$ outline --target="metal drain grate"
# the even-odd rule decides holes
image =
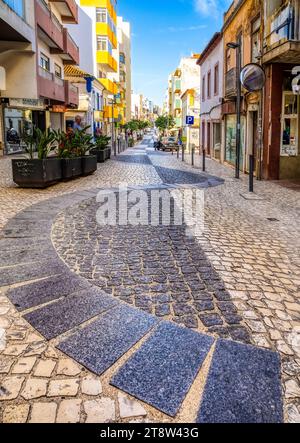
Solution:
[[[273,222],[279,222],[279,220],[275,218],[267,218],[268,221]]]

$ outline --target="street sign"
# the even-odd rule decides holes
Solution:
[[[256,64],[249,64],[245,66],[241,72],[240,79],[243,86],[247,91],[252,92],[256,92],[262,90],[265,84],[266,80],[265,72],[264,71],[260,65]]]
[[[194,116],[187,116],[186,119],[186,124],[189,125],[194,125],[194,120],[195,120]]]

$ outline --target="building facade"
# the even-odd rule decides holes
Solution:
[[[67,109],[78,106],[78,90],[73,84],[64,78],[64,65],[69,64],[77,64],[79,60],[79,50],[69,34],[65,24],[78,22],[78,9],[74,0],[59,1],[29,0],[25,2],[21,0],[0,1],[0,9],[1,30],[0,37],[0,65],[6,74],[6,80],[5,90],[1,91],[1,143],[5,154],[20,152],[24,149],[22,138],[23,132],[31,132],[33,125],[43,130],[47,128],[60,129],[65,129],[64,115]]]
[[[235,0],[224,16],[223,36],[224,50],[224,102],[222,107],[222,111],[225,127],[225,144],[224,161],[233,166],[236,164],[236,136],[237,118],[236,109],[237,87],[237,61],[238,51],[228,46],[231,43],[238,43],[241,48],[241,68],[250,63],[255,63],[259,62],[261,47],[261,4],[260,0],[250,0],[242,1]],[[257,176],[260,175],[262,154],[262,143],[259,139],[262,130],[261,123],[262,117],[260,111],[262,97],[260,93],[248,93],[242,90],[242,101],[240,167],[241,171],[248,172],[249,168],[249,154],[253,152],[255,163],[255,171]]]
[[[190,152],[193,147],[194,149],[199,147],[199,141],[200,137],[199,130],[199,125],[200,121],[199,117],[200,109],[200,91],[199,87],[186,90],[181,96],[182,108],[182,135],[181,133],[182,140],[185,145],[188,152]],[[191,117],[192,117],[193,122],[190,123]]]
[[[264,0],[262,4],[262,17],[264,21],[263,32],[263,52],[261,62],[265,70],[267,79],[264,94],[263,158],[262,171],[263,177],[269,179],[300,179],[300,100],[299,95],[300,75],[300,5],[298,0]]]
[[[173,131],[177,132],[181,137],[183,132],[187,133],[188,131],[186,127],[186,121],[183,117],[183,104],[182,99],[186,94],[190,95],[190,89],[195,91],[199,89],[199,81],[200,69],[196,62],[199,57],[199,54],[194,54],[189,57],[183,57],[180,61],[178,68],[168,77],[168,86],[166,96],[166,102],[165,107],[167,110],[167,114],[173,117],[175,121],[175,127]],[[185,110],[187,113],[187,104],[189,104],[191,100],[195,100],[196,95],[194,91],[194,99],[190,97],[185,103]],[[198,109],[198,114],[199,116],[200,109]],[[199,139],[198,144],[199,146]]]
[[[200,136],[200,143],[201,149],[206,151],[207,154],[220,161],[224,160],[224,126],[222,118],[223,84],[223,77],[224,67],[223,60],[224,46],[222,33],[218,32],[213,37],[202,53],[198,61],[201,71],[200,81],[201,99],[201,108],[200,117],[201,121]]]

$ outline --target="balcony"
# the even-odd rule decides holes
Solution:
[[[118,66],[116,60],[112,57],[108,51],[97,51],[97,63],[103,66],[107,71],[112,72],[117,72]]]
[[[118,94],[117,93],[117,85],[113,82],[110,80],[106,78],[98,78],[99,81],[104,87],[108,92],[114,95]]]
[[[111,43],[114,49],[118,48],[117,47],[117,37],[110,27],[107,23],[96,23],[96,34],[100,36],[107,36]]]
[[[50,3],[54,3],[56,7],[61,15],[62,22],[68,24],[77,24],[78,22],[78,7],[75,0],[49,0]]]
[[[235,68],[231,68],[225,75],[225,97],[234,97],[236,96],[237,88],[237,69]]]
[[[35,4],[36,6],[36,21],[39,29],[38,32],[39,37],[53,50],[63,52],[64,47],[63,30],[62,26],[56,17],[48,7],[48,5],[42,0],[37,0]]]
[[[105,106],[104,109],[104,118],[108,119],[112,119],[113,112],[112,111],[112,106]],[[119,117],[119,112],[116,106],[114,106],[114,118],[116,121]]]
[[[265,8],[269,8],[268,15],[265,28],[266,30],[264,42],[263,63],[275,62],[278,63],[295,63],[299,64],[300,40],[300,27],[299,23],[300,17],[300,13],[299,6],[296,6],[297,2],[287,1],[281,7],[275,10],[272,4],[265,5]]]
[[[61,57],[64,61],[64,63],[68,64],[72,64],[79,65],[79,49],[66,28],[64,28],[63,31],[64,48],[64,52],[61,56]]]
[[[65,80],[65,100],[66,106],[74,108],[77,108],[79,104],[79,90],[76,86],[69,82],[70,81]]]
[[[174,83],[174,92],[176,93],[180,93],[181,91],[181,82],[180,80],[176,80]]]
[[[38,90],[39,96],[58,102],[65,103],[65,84],[64,80],[55,76],[54,74],[47,71],[40,67],[39,66],[38,75]]]

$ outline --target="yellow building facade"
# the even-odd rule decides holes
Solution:
[[[97,78],[104,88],[103,96],[104,112],[104,121],[106,124],[108,134],[111,130],[110,125],[112,118],[117,119],[119,115],[113,102],[114,98],[118,93],[118,87],[114,79],[114,74],[118,74],[118,63],[114,55],[118,48],[117,27],[117,0],[80,0],[80,6],[88,8],[94,8],[93,15],[95,17],[96,49],[95,58],[97,66]]]

